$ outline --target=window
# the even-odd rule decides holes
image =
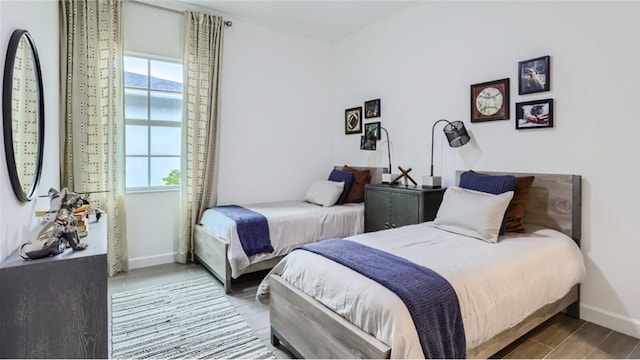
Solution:
[[[128,190],[147,190],[177,188],[180,180],[181,135],[183,96],[183,64],[139,57],[125,56],[124,61],[126,147],[126,186]]]

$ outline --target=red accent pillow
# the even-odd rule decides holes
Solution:
[[[358,203],[364,201],[364,192],[365,184],[369,183],[370,179],[370,170],[359,170],[345,165],[341,170],[350,172],[354,174],[354,180],[350,190],[345,199],[343,203]]]
[[[505,231],[510,232],[524,233],[526,231],[523,222],[523,218],[528,200],[529,195],[535,176],[525,176],[523,177],[516,177],[516,182],[514,191],[514,195],[510,203],[507,216],[506,228]]]
[[[534,176],[524,176],[522,177],[516,177],[516,181],[514,190],[514,194],[507,211],[507,217],[505,229],[505,232],[511,232],[524,233],[526,230],[523,223],[523,219],[531,187],[535,178]],[[492,175],[479,173],[472,170],[469,171],[481,175],[485,175],[490,176]]]

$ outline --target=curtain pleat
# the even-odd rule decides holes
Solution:
[[[185,11],[186,36],[184,58],[185,79],[186,83],[183,130],[182,131],[182,162],[181,197],[182,215],[177,261],[183,263],[193,260],[193,234],[195,225],[206,208],[215,204],[217,200],[217,190],[219,118],[219,86],[222,55],[223,17],[189,11]]]
[[[123,94],[123,48],[121,18],[122,4],[120,0],[64,0],[60,2],[61,45],[60,58],[61,82],[61,185],[75,192],[98,192],[90,195],[92,206],[102,209],[108,214],[108,272],[110,276],[128,269],[125,216],[125,156]]]

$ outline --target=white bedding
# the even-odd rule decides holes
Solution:
[[[557,231],[535,226],[527,226],[527,234],[510,233],[500,237],[499,243],[494,244],[436,229],[429,222],[395,229],[354,236],[348,239],[387,251],[434,270],[449,281],[457,293],[462,313],[468,350],[475,347],[500,332],[516,324],[541,307],[562,298],[572,286],[584,280],[586,272],[581,252],[572,239]],[[305,251],[295,251],[281,261],[270,273],[282,275],[284,280],[316,299],[368,333],[390,346],[392,358],[424,358],[412,319],[401,299],[381,285],[343,266],[321,256]],[[258,288],[258,299],[264,299],[269,293],[268,275]]]
[[[229,244],[228,257],[232,272],[232,277],[236,278],[242,274],[245,268],[251,264],[286,254],[299,245],[336,237],[341,238],[363,233],[364,229],[364,203],[352,203],[328,207],[324,207],[300,201],[279,202],[243,205],[243,207],[259,213],[267,217],[271,243],[274,249],[273,253],[259,254],[247,257],[240,243],[235,222],[219,212],[208,210],[203,213],[200,224],[207,228],[210,232]]]

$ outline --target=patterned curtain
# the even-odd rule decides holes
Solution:
[[[112,276],[128,267],[124,205],[125,199],[125,160],[124,145],[123,80],[122,76],[123,52],[122,31],[120,18],[122,6],[121,0],[64,0],[60,2],[61,60],[61,147],[62,185],[76,192],[99,192],[91,195],[92,206],[98,207],[108,213],[108,274]]]
[[[184,65],[186,77],[186,85],[182,144],[183,148],[181,190],[182,201],[181,226],[177,261],[184,263],[193,260],[193,240],[194,226],[205,209],[217,202],[217,155],[219,120],[219,84],[221,65],[223,26],[223,17],[187,11],[185,12],[186,36],[184,58]]]

